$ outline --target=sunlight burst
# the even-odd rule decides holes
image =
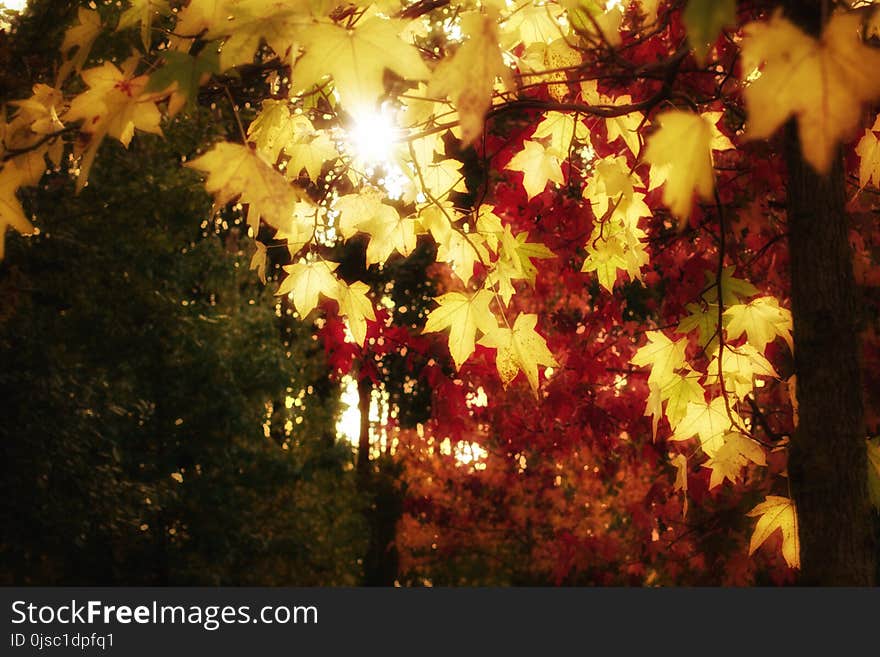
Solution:
[[[399,131],[395,125],[393,113],[384,107],[376,111],[362,111],[355,116],[353,124],[348,132],[348,144],[351,148],[352,154],[358,161],[370,166],[377,166],[386,165],[391,162],[395,145],[399,137]]]
[[[25,7],[27,3],[27,0],[2,0],[0,3],[0,8],[1,8],[16,12],[21,12]]]
[[[340,415],[336,425],[337,435],[348,441],[352,446],[357,446],[360,432],[360,419],[361,415],[358,406],[358,393],[356,380],[350,376],[344,376],[342,382],[341,402],[345,409]]]

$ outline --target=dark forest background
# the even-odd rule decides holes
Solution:
[[[309,326],[277,317],[271,286],[264,288],[249,269],[237,216],[229,212],[214,221],[211,203],[194,171],[181,168],[178,161],[228,125],[210,110],[195,110],[165,126],[165,139],[140,135],[126,152],[118,143],[104,145],[89,186],[78,196],[64,167],[23,199],[41,231],[37,238],[8,240],[7,258],[0,265],[0,463],[0,584],[251,585],[355,585],[364,579],[363,559],[369,540],[368,498],[356,490],[352,448],[335,439],[334,426],[339,407],[339,385],[328,380],[324,355]],[[51,82],[60,40],[79,2],[36,1],[0,38],[0,95],[5,101],[28,96],[33,79]],[[109,38],[96,44],[98,55],[112,56],[126,46]],[[285,400],[312,386],[308,407],[286,407]]]

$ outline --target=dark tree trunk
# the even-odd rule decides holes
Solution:
[[[368,549],[364,559],[364,586],[393,587],[398,577],[399,563],[399,554],[396,544],[396,536],[397,524],[403,514],[403,492],[400,486],[398,467],[391,459],[381,458],[369,474],[370,481],[369,494],[372,503],[368,513],[368,518],[370,529],[370,539]]]
[[[372,386],[369,378],[365,378],[358,381],[358,407],[360,415],[360,422],[356,468],[359,480],[363,481],[370,469],[370,426],[369,413],[371,402]]]
[[[365,515],[369,528],[369,542],[363,562],[363,585],[368,586],[393,586],[398,577],[399,555],[396,546],[396,528],[403,511],[403,493],[400,487],[398,467],[387,454],[375,460],[370,460],[370,426],[369,415],[373,385],[366,377],[358,382],[360,425],[357,460],[357,485],[366,502]]]
[[[837,157],[829,175],[819,176],[803,158],[794,120],[786,126],[786,157],[789,173],[787,199],[795,352],[796,393],[799,407],[799,422],[792,440],[789,462],[789,476],[798,514],[801,558],[801,582],[808,585],[869,586],[875,582],[876,559],[867,486],[867,468],[858,336],[858,304],[849,244],[842,159]],[[788,16],[807,31],[817,35],[825,14],[820,0],[800,0],[788,2]]]

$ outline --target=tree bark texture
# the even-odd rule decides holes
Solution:
[[[798,516],[803,585],[869,586],[875,583],[877,565],[870,504],[867,488],[867,460],[858,329],[858,294],[853,275],[842,158],[838,155],[829,174],[820,176],[804,159],[794,119],[786,126],[785,147],[789,176],[787,199],[795,352],[796,393],[800,418],[792,440],[788,471]],[[785,7],[788,17],[808,33],[818,35],[832,8],[826,0],[788,0]]]
[[[800,418],[792,440],[789,463],[789,474],[798,517],[802,568],[800,581],[809,585],[873,585],[876,569],[871,514],[867,488],[867,464],[858,336],[857,291],[853,276],[845,202],[843,169],[839,158],[828,176],[819,176],[803,158],[794,123],[787,125],[786,156],[789,169],[788,218],[795,352],[796,393]]]

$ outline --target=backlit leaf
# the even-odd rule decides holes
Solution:
[[[723,483],[725,479],[735,484],[742,470],[749,462],[759,465],[766,465],[766,458],[763,448],[753,440],[735,431],[725,434],[723,444],[711,458],[702,465],[711,470],[709,488],[711,489]]]
[[[727,322],[726,327],[728,338],[733,340],[745,333],[750,344],[757,350],[763,352],[765,346],[777,337],[781,337],[793,352],[792,325],[792,317],[790,311],[779,306],[778,300],[774,297],[760,297],[748,303],[733,305],[724,312],[724,317]]]
[[[276,295],[291,294],[294,306],[301,317],[305,318],[317,306],[320,294],[338,301],[340,287],[334,272],[340,263],[321,260],[312,262],[291,264],[283,267],[287,275],[280,285]]]
[[[547,346],[545,339],[534,331],[537,321],[537,315],[521,313],[517,317],[512,328],[498,327],[488,333],[480,340],[479,344],[497,349],[496,365],[503,384],[507,386],[521,370],[525,374],[533,392],[537,397],[538,381],[538,365],[557,366],[557,362]]]
[[[663,200],[682,225],[691,213],[694,194],[705,200],[711,199],[714,186],[714,174],[712,160],[713,124],[697,114],[678,110],[671,110],[658,115],[655,120],[661,127],[648,138],[644,158],[652,167],[652,178],[656,167],[662,170],[665,181]]]
[[[523,150],[516,154],[508,164],[507,168],[516,171],[520,171],[524,173],[523,184],[529,199],[544,191],[549,180],[561,185],[564,181],[563,175],[560,165],[560,158],[555,149],[547,149],[538,142],[526,140],[523,145]]]
[[[320,82],[328,75],[332,76],[334,85],[345,106],[355,112],[372,108],[380,95],[384,93],[383,74],[388,69],[409,80],[426,80],[429,72],[417,49],[400,38],[404,25],[398,21],[372,17],[360,22],[352,30],[326,21],[310,25],[301,33],[301,42],[306,52],[297,60],[292,73],[292,81],[295,91],[304,91]]]
[[[492,297],[491,291],[481,290],[472,296],[456,292],[452,292],[442,295],[436,299],[439,307],[430,312],[423,331],[427,333],[450,329],[449,342],[449,349],[457,370],[475,350],[477,330],[485,334],[497,327],[497,322],[489,307]]]
[[[747,515],[753,517],[758,517],[758,521],[750,540],[749,555],[753,554],[775,531],[780,530],[782,534],[782,555],[790,568],[800,568],[799,539],[796,507],[791,499],[769,494],[764,501],[752,509]]]
[[[685,360],[685,351],[687,344],[687,338],[681,338],[673,343],[662,331],[648,331],[645,335],[648,340],[647,344],[638,349],[630,362],[638,366],[652,366],[648,381],[662,386],[673,380],[676,371],[684,366]]]
[[[797,119],[802,151],[806,160],[821,174],[828,171],[839,143],[850,136],[857,127],[862,113],[862,104],[880,98],[880,77],[874,73],[880,68],[880,51],[863,43],[860,34],[861,18],[857,13],[842,13],[832,15],[819,40],[810,36],[777,13],[767,21],[749,23],[745,28],[745,36],[742,47],[743,75],[748,76],[759,70],[759,76],[746,84],[744,92],[748,112],[747,137],[757,139],[769,138],[790,116]]]
[[[710,403],[702,402],[689,402],[685,416],[677,426],[674,433],[669,439],[675,441],[687,440],[693,437],[698,436],[702,450],[708,457],[714,457],[724,445],[724,437],[733,427],[742,425],[742,421],[733,409],[728,415],[724,399],[716,396]]]
[[[260,217],[275,229],[285,225],[294,211],[294,206],[304,196],[294,187],[257,152],[246,146],[222,141],[202,156],[188,163],[189,167],[209,173],[204,185],[208,192],[213,194],[217,205],[224,205],[238,198],[243,203],[249,205],[248,222],[256,231]]]
[[[365,282],[357,281],[348,286],[344,281],[339,281],[336,298],[339,304],[340,313],[346,317],[349,328],[357,344],[363,347],[366,336],[366,320],[375,321],[375,315],[372,303],[367,295],[370,288]]]
[[[445,60],[437,67],[428,86],[428,94],[434,96],[449,96],[458,112],[461,122],[462,141],[469,145],[482,133],[484,115],[490,106],[496,78],[508,81],[511,73],[502,59],[497,30],[497,21],[494,13],[468,12],[462,16],[462,30],[467,37],[452,57]]]

